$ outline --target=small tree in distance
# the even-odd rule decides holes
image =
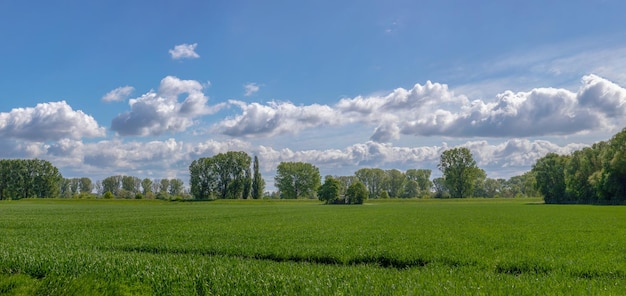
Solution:
[[[369,194],[369,190],[367,188],[363,183],[359,182],[355,182],[349,186],[346,192],[346,198],[350,204],[363,204],[363,203],[367,198]]]
[[[327,204],[337,203],[340,197],[341,183],[336,179],[331,176],[326,176],[324,184],[318,188],[317,194],[320,201],[324,201]]]

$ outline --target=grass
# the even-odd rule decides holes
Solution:
[[[590,294],[621,295],[626,289],[626,206],[544,205],[533,199],[469,199],[455,200],[368,201],[365,206],[326,206],[314,201],[234,201],[186,202],[95,200],[28,200],[0,202],[0,295],[63,295],[74,294],[104,295],[321,294],[365,294],[369,295],[508,294],[518,295],[555,294]]]

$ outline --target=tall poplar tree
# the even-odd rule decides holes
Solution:
[[[258,157],[254,155],[253,170],[252,191],[252,198],[254,199],[258,199],[262,198],[264,189],[265,183],[264,179],[263,179],[259,170],[259,164]]]

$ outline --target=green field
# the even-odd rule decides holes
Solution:
[[[203,202],[42,200],[0,201],[0,295],[180,295],[287,294],[314,295],[347,294],[354,295],[505,294],[624,295],[626,288],[626,206],[546,205],[535,199],[504,199],[424,200],[371,202],[362,206],[330,206],[310,201],[223,201]]]

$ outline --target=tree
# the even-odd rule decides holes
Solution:
[[[277,173],[275,179],[275,186],[280,190],[281,198],[292,199],[304,197],[305,198],[314,198],[317,189],[320,185],[321,179],[319,169],[310,163],[296,162],[281,162],[277,168]]]
[[[189,168],[190,172],[190,179],[191,195],[196,199],[209,199],[211,198],[216,186],[216,182],[215,182],[217,178],[216,173],[213,168],[213,158],[201,158],[192,162]]]
[[[369,191],[365,185],[361,182],[355,182],[350,185],[347,190],[346,194],[346,198],[349,204],[362,204],[367,198],[369,194]]]
[[[442,171],[445,184],[451,196],[461,198],[468,197],[472,195],[476,180],[481,171],[477,166],[469,149],[462,147],[448,150],[442,153],[438,167]]]
[[[153,184],[152,180],[148,179],[149,178],[144,178],[141,183],[142,191],[144,196],[148,196],[151,192],[152,194],[152,184]]]
[[[471,196],[476,197],[485,197],[487,193],[486,192],[485,183],[487,179],[487,176],[485,171],[481,169],[478,169],[474,178],[474,182],[472,194]]]
[[[249,199],[251,194],[252,184],[253,179],[250,167],[248,167],[243,171],[245,172],[243,181],[243,185],[242,198],[245,199]]]
[[[94,186],[91,179],[86,177],[82,177],[81,179],[80,177],[80,193],[85,194],[92,193]]]
[[[411,180],[418,183],[419,193],[420,196],[426,196],[430,194],[432,189],[433,185],[432,181],[430,180],[431,174],[431,170],[427,169],[410,169],[405,172],[406,180]]]
[[[175,196],[181,196],[183,192],[184,186],[184,184],[182,180],[180,179],[171,179],[169,182],[169,194]]]
[[[159,193],[167,193],[169,189],[170,185],[170,180],[166,178],[160,180],[160,186],[158,194]]]
[[[116,175],[118,176],[111,176],[104,179],[103,179],[101,183],[103,192],[109,192],[113,195],[116,196],[118,195],[121,188],[121,184],[122,176]]]
[[[406,178],[404,173],[396,169],[393,169],[385,171],[385,188],[391,198],[395,198],[399,197],[401,191]]]
[[[435,193],[434,197],[437,198],[449,198],[450,196],[449,191],[445,183],[445,179],[443,177],[439,177],[432,180],[435,191]]]
[[[532,168],[532,171],[536,179],[536,185],[539,191],[544,197],[545,203],[560,203],[566,201],[565,190],[566,189],[564,171],[567,161],[567,157],[555,154],[556,153],[548,153],[547,155],[537,160],[535,164]]]
[[[420,194],[419,185],[417,181],[411,180],[406,180],[403,184],[401,192],[399,197],[405,198],[409,198],[418,197]]]
[[[381,192],[384,187],[386,175],[384,170],[377,168],[363,168],[356,171],[355,175],[358,179],[361,182],[368,188],[369,194],[369,198],[378,198]]]
[[[335,179],[340,182],[341,185],[340,190],[340,196],[345,196],[346,193],[349,186],[356,182],[360,182],[356,176],[334,176]]]
[[[190,184],[192,196],[197,199],[205,199],[213,196],[224,199],[246,198],[250,192],[251,180],[250,172],[251,158],[246,152],[231,152],[221,153],[209,158],[202,158],[193,161],[189,168],[190,172]]]
[[[626,127],[623,130],[612,137],[607,143],[603,144],[600,150],[602,165],[601,170],[597,171],[592,178],[596,188],[599,202],[612,204],[617,203],[623,203],[626,199]]]
[[[56,167],[55,167],[48,161],[36,159],[16,159],[6,160],[0,160],[0,199],[17,199],[35,197],[41,198],[58,197],[61,192],[63,184],[63,178]]]
[[[258,157],[254,155],[253,171],[252,190],[251,194],[253,199],[259,199],[263,197],[265,182],[261,175],[259,171],[259,164]]]
[[[340,197],[341,183],[337,180],[331,176],[325,176],[325,182],[318,188],[317,193],[318,199],[325,202],[327,204],[337,203]]]
[[[578,151],[573,152],[564,169],[564,176],[566,189],[566,194],[569,198],[577,201],[578,202],[589,203],[597,200],[597,188],[591,183],[593,179],[591,175],[602,170],[602,162],[601,155],[604,145],[602,144],[596,144],[592,147],[588,147]]]

